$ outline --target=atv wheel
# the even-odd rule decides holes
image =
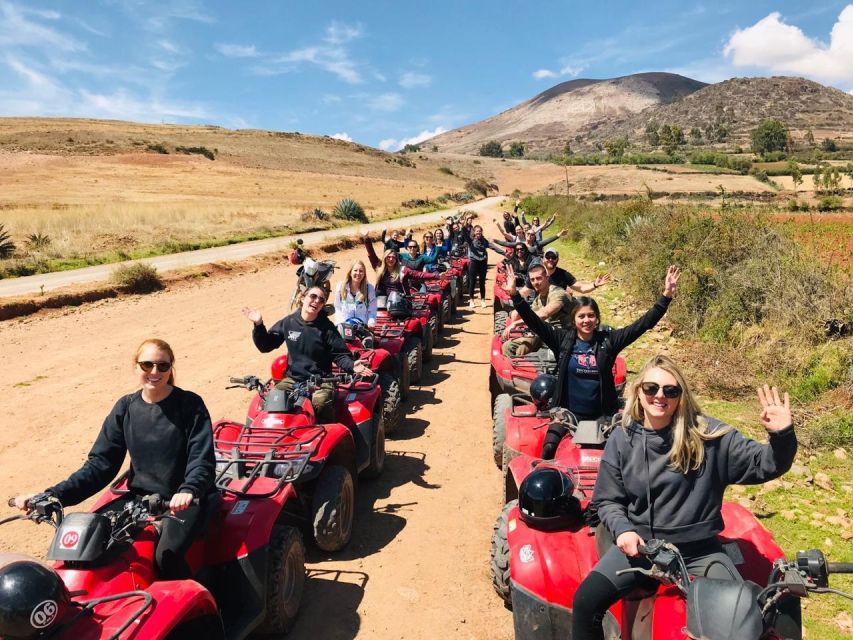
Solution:
[[[382,408],[384,420],[385,434],[390,435],[401,426],[404,418],[404,411],[401,400],[401,386],[398,380],[390,373],[384,372],[379,374],[379,382],[382,392]]]
[[[496,336],[502,333],[506,327],[508,320],[508,313],[505,311],[496,311],[494,317],[494,332]]]
[[[266,617],[255,633],[278,636],[287,633],[293,624],[299,609],[303,593],[305,580],[305,549],[301,534],[295,527],[278,525],[273,528],[269,546],[269,554],[267,566]]]
[[[510,561],[510,553],[507,536],[508,512],[517,505],[517,500],[513,501],[505,505],[495,523],[493,530],[490,565],[493,588],[502,599],[507,607],[511,608]]]
[[[423,348],[420,338],[414,337],[409,337],[404,345],[404,352],[409,372],[409,380],[410,384],[415,384],[420,383],[422,371]]]
[[[397,356],[400,367],[400,382],[399,380],[400,396],[401,400],[404,400],[408,398],[410,387],[410,373],[406,351],[401,351]]]
[[[493,408],[493,452],[495,464],[500,468],[502,467],[504,446],[506,439],[506,410],[512,408],[512,397],[508,394],[503,393],[496,397]]]
[[[377,403],[372,420],[373,441],[371,446],[370,461],[369,465],[362,471],[362,477],[369,479],[380,477],[384,469],[385,459],[385,426],[384,413],[382,405]]]
[[[329,465],[321,474],[317,480],[312,501],[312,517],[314,541],[319,548],[325,551],[336,551],[344,547],[350,539],[353,528],[354,506],[354,484],[352,475],[348,469],[340,465]]]
[[[448,296],[444,296],[442,300],[441,310],[442,314],[441,319],[442,329],[444,325],[449,324],[451,320],[452,312],[451,302]]]
[[[437,321],[435,316],[431,316],[426,327],[427,330],[424,338],[422,350],[422,358],[424,362],[432,360],[433,347],[436,341],[436,337],[438,334],[438,330],[435,325]]]

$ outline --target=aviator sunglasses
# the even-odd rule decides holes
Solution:
[[[162,362],[142,361],[136,362],[145,373],[150,372],[156,367],[157,371],[161,373],[168,372],[172,367],[172,362]]]
[[[326,299],[324,296],[312,293],[313,294],[308,294],[308,299],[313,301],[317,300],[322,303],[325,303]]]
[[[663,385],[662,387],[663,395],[669,399],[679,398],[683,391],[681,387],[676,385]],[[640,386],[644,394],[651,397],[656,396],[661,387],[659,384],[652,382],[643,382]]]

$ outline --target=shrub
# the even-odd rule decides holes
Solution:
[[[321,221],[325,221],[329,219],[330,215],[326,212],[320,208],[314,208],[314,209],[303,213],[300,217],[303,222]]]
[[[337,218],[353,221],[365,223],[369,221],[364,210],[358,202],[351,198],[344,198],[337,203],[332,213]]]
[[[756,129],[751,133],[752,143],[752,150],[756,153],[762,154],[775,151],[784,151],[788,143],[788,130],[785,124],[778,119],[770,118],[762,121]]]
[[[440,166],[438,170],[440,172],[449,175],[455,175],[453,171],[448,167],[444,166]]]
[[[161,143],[156,143],[154,144],[148,144],[146,148],[150,151],[153,151],[160,154],[169,154],[168,149]]]
[[[838,147],[837,142],[833,139],[829,138],[825,138],[821,144],[821,149],[826,152],[834,152],[838,151]]]
[[[749,174],[756,179],[763,183],[770,184],[770,179],[765,171],[754,167],[749,170]]]
[[[485,197],[492,191],[498,191],[498,187],[496,184],[490,183],[485,179],[481,178],[475,178],[467,181],[465,185],[466,190],[472,193],[478,193]]]
[[[148,293],[162,289],[163,285],[162,281],[157,271],[156,267],[143,263],[137,263],[133,264],[120,266],[112,273],[112,281],[117,285],[129,292],[136,293]]]
[[[404,153],[413,152],[418,152],[422,149],[421,148],[419,144],[407,144],[400,150]]]
[[[770,151],[762,154],[763,161],[768,162],[777,162],[787,159],[787,154],[783,151]]]
[[[728,168],[738,171],[743,174],[746,174],[752,166],[752,161],[748,158],[732,156],[727,159],[728,164]]]
[[[838,210],[842,208],[843,204],[841,197],[829,195],[830,196],[825,196],[820,199],[816,206],[817,210],[822,212]]]
[[[214,152],[205,147],[189,147],[179,146],[175,149],[177,153],[192,154],[197,154],[202,155],[210,160],[215,160],[215,156]]]
[[[0,224],[0,259],[6,259],[11,257],[15,252],[16,246],[12,240],[10,235],[5,229],[3,224]]]
[[[484,144],[480,147],[479,154],[482,156],[503,158],[503,151],[500,142],[494,141],[490,141]]]
[[[52,244],[52,240],[48,235],[39,233],[28,234],[26,241],[26,245],[29,250],[37,251],[46,249]]]
[[[509,157],[513,157],[520,158],[524,156],[525,152],[525,148],[523,143],[519,142],[513,142],[511,145],[508,153]]]

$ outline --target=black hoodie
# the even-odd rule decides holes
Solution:
[[[759,484],[780,476],[790,468],[797,450],[797,441],[793,426],[769,434],[769,444],[763,444],[747,438],[734,429],[722,436],[705,442],[705,459],[700,469],[684,474],[672,468],[669,463],[672,434],[669,427],[656,431],[634,422],[627,427],[615,429],[608,440],[598,473],[593,499],[601,520],[615,538],[626,531],[635,531],[645,540],[661,538],[676,544],[703,540],[718,534],[724,527],[721,511],[724,491],[729,484]],[[711,433],[724,426],[722,422],[707,418]]]

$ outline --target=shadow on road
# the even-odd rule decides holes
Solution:
[[[290,640],[314,640],[318,638],[333,640],[351,640],[357,637],[362,622],[358,610],[363,597],[369,578],[368,574],[356,571],[331,570],[308,568],[302,603],[296,623],[291,631],[286,637]]]

